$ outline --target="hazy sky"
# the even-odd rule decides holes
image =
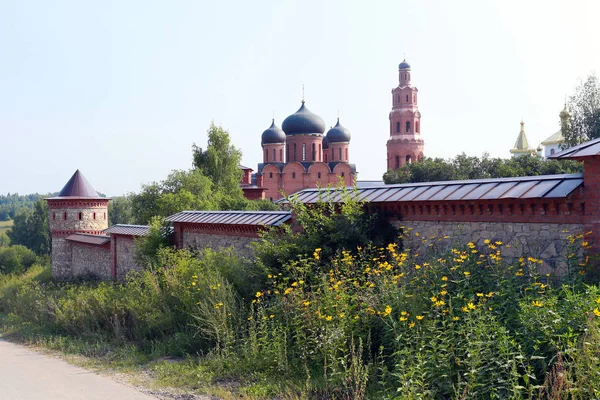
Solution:
[[[307,107],[332,125],[339,111],[342,123],[351,131],[350,158],[357,166],[360,179],[380,179],[385,170],[392,88],[398,85],[397,67],[404,57],[412,64],[412,83],[418,87],[426,156],[450,158],[461,152],[479,156],[486,151],[493,156],[508,157],[523,118],[530,143],[536,145],[559,129],[559,115],[565,94],[571,94],[579,79],[600,70],[598,20],[600,1],[481,1],[348,1],[223,1],[177,0],[59,1],[0,0],[0,194],[59,191],[76,169],[80,169],[97,190],[112,196],[139,190],[141,184],[164,179],[171,170],[191,168],[191,143],[206,147],[206,131],[212,119],[229,131],[235,145],[243,150],[243,163],[254,168],[261,160],[260,133],[269,126],[274,113],[277,125],[299,108],[303,83]]]

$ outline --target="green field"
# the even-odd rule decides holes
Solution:
[[[4,231],[5,232],[13,226],[13,221],[11,220],[7,221],[0,221],[0,233],[1,235]]]

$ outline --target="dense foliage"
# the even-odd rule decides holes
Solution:
[[[480,158],[467,155],[463,153],[452,159],[426,158],[419,162],[407,164],[395,171],[389,170],[384,174],[383,178],[386,184],[397,183],[428,182],[439,181],[477,179],[555,174],[570,173],[579,173],[583,171],[582,165],[574,161],[565,161],[549,160],[536,156],[529,155],[507,159],[497,158],[491,158],[486,155]]]
[[[585,81],[580,82],[573,95],[569,97],[568,105],[571,116],[570,124],[561,124],[561,131],[565,140],[565,147],[570,147],[586,141],[600,137],[600,83],[595,75],[593,74],[587,77]]]
[[[12,246],[0,246],[0,274],[7,274],[22,273],[32,266],[36,262],[39,260],[36,254],[26,247],[21,245],[14,245]]]
[[[270,202],[264,200],[250,201],[245,198],[240,187],[241,171],[239,167],[241,152],[231,144],[228,132],[212,124],[208,131],[208,145],[206,151],[193,145],[193,156],[195,168],[185,171],[173,171],[165,180],[144,185],[139,193],[120,199],[113,207],[117,212],[112,221],[119,223],[128,223],[147,224],[154,216],[165,217],[186,210],[273,210],[278,208]]]
[[[48,206],[46,201],[40,199],[34,204],[33,209],[23,209],[21,213],[15,216],[13,227],[9,230],[7,234],[10,239],[11,244],[16,245],[21,245],[25,246],[39,255],[49,254],[51,249],[51,240],[48,216]]]
[[[241,380],[245,398],[384,399],[476,399],[499,398],[524,399],[587,399],[600,397],[600,287],[585,281],[589,261],[580,254],[589,248],[585,232],[571,234],[568,239],[572,254],[565,259],[566,271],[561,285],[552,271],[535,257],[508,259],[502,255],[505,244],[488,237],[477,243],[451,243],[449,237],[425,238],[407,229],[401,236],[412,236],[429,243],[433,253],[424,258],[402,249],[399,238],[382,245],[373,243],[353,226],[371,227],[359,204],[349,197],[346,205],[319,204],[313,211],[292,201],[293,208],[307,232],[306,237],[285,231],[279,243],[268,233],[257,246],[258,261],[242,261],[231,250],[195,252],[148,244],[158,252],[149,254],[147,270],[129,276],[125,283],[59,283],[50,281],[47,268],[33,267],[21,275],[0,276],[0,320],[5,329],[38,326],[53,334],[123,345],[133,344],[152,356],[204,354],[175,367],[170,363],[157,363],[156,372],[187,377],[190,387]]]
[[[14,218],[24,209],[33,209],[36,202],[42,198],[51,196],[52,195],[29,194],[30,195],[9,194],[5,195],[0,195],[0,221],[6,221]]]

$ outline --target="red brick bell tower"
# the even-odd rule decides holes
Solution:
[[[396,88],[392,89],[392,109],[389,115],[390,125],[390,137],[387,143],[387,169],[396,170],[406,163],[410,163],[423,158],[424,146],[424,142],[421,136],[421,130],[420,121],[421,115],[418,109],[418,88],[411,86],[411,66],[404,60],[399,66],[399,84]]]

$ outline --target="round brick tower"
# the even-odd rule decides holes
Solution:
[[[103,235],[102,231],[108,227],[108,208],[109,198],[100,197],[78,169],[60,192],[57,197],[46,199],[49,207],[49,222],[52,239],[52,273],[55,278],[68,279],[72,276],[71,261],[71,246],[67,238],[73,234]]]
[[[424,150],[424,142],[421,136],[420,121],[421,115],[418,109],[418,88],[411,86],[411,66],[404,60],[399,66],[399,84],[397,88],[392,89],[392,109],[389,115],[390,123],[390,137],[387,143],[387,169],[396,170],[406,163],[410,163],[423,158]]]

